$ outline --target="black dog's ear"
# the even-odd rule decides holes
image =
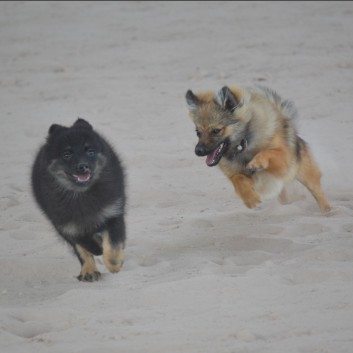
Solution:
[[[196,95],[190,90],[188,90],[185,96],[189,111],[192,112],[193,112],[196,110],[200,103],[200,101]]]
[[[222,108],[223,109],[229,112],[234,112],[234,110],[238,107],[239,103],[237,99],[230,89],[226,86],[224,86],[217,94],[215,98],[217,104],[221,106]]]
[[[74,124],[72,125],[75,127],[80,127],[87,128],[91,130],[94,128],[85,120],[81,118],[78,118]]]
[[[51,134],[55,133],[59,131],[62,131],[66,129],[67,129],[67,128],[61,125],[56,124],[52,124],[49,129],[48,131],[49,135],[53,135]]]

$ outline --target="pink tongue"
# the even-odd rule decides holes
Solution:
[[[208,155],[207,155],[206,159],[206,163],[209,167],[211,165],[216,158],[216,156],[218,152],[219,148],[218,148],[212,152]]]
[[[77,180],[80,182],[85,182],[89,180],[90,179],[90,175],[89,173],[87,174],[81,175],[77,175]]]

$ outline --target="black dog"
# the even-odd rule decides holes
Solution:
[[[97,269],[93,255],[103,255],[104,264],[110,272],[117,272],[121,269],[124,259],[125,229],[124,215],[125,203],[124,171],[117,155],[105,139],[96,132],[88,122],[79,118],[70,128],[54,124],[49,129],[49,134],[45,143],[40,149],[36,157],[32,170],[32,185],[33,193],[38,204],[58,232],[73,248],[82,266],[78,279],[84,281],[94,281],[99,279],[100,274]]]

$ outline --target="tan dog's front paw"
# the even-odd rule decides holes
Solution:
[[[252,174],[259,171],[266,169],[267,169],[269,164],[267,159],[260,157],[262,156],[258,154],[247,164],[246,168],[249,173]]]
[[[243,201],[246,206],[251,209],[255,208],[261,203],[261,199],[255,192],[250,194],[245,198],[243,198]]]

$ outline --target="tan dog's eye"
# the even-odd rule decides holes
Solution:
[[[213,129],[211,132],[211,134],[215,136],[219,134],[221,131],[221,129]]]

